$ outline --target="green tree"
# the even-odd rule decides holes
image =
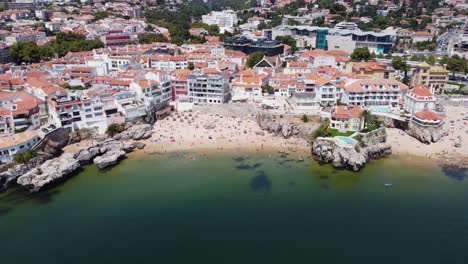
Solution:
[[[431,55],[432,56],[427,57],[425,60],[426,62],[432,65],[433,65],[437,62],[436,61],[435,57]]]
[[[397,56],[393,58],[391,63],[393,68],[396,70],[401,71],[407,70],[407,66],[406,61],[402,58]]]
[[[262,30],[270,28],[268,24],[264,22],[261,22],[257,27],[258,30]]]
[[[190,70],[194,70],[195,67],[193,62],[189,62],[188,65],[188,69]]]
[[[14,44],[10,47],[10,56],[13,61],[19,64],[20,63],[24,62],[33,63],[39,62],[41,60],[40,53],[40,48],[35,42],[27,41],[25,42],[18,42]]]
[[[13,160],[15,163],[19,163],[23,164],[27,162],[33,158],[35,154],[35,153],[32,149],[27,150],[27,151],[16,154],[13,156]]]
[[[370,59],[372,56],[368,48],[367,47],[363,47],[361,48],[355,48],[352,54],[351,55],[351,60],[354,62],[366,61]]]
[[[112,14],[111,13],[106,11],[98,11],[93,14],[94,16],[93,22],[94,20],[94,22],[105,18],[110,17],[108,16]]]
[[[367,126],[367,121],[371,119],[371,115],[370,111],[366,110],[364,110],[360,115],[360,117],[364,119],[363,124],[364,122],[364,130],[366,130]]]
[[[139,43],[143,44],[147,44],[155,42],[168,42],[169,40],[162,34],[147,33],[143,35],[140,35],[138,38]]]
[[[291,35],[286,35],[288,36],[277,36],[276,39],[277,40],[284,44],[289,45],[291,48],[291,52],[293,53],[297,50],[296,41]]]
[[[412,55],[414,56],[411,56],[409,60],[412,61],[419,61],[419,59],[416,55]]]
[[[247,60],[247,67],[252,68],[262,60],[264,56],[264,53],[262,52],[255,52],[250,54]]]
[[[324,124],[320,125],[320,127],[313,131],[310,136],[312,141],[320,137],[329,137],[331,134],[329,130],[329,122],[325,122]]]
[[[446,64],[448,69],[453,73],[458,72],[464,72],[464,73],[468,72],[468,60],[460,57],[459,55],[455,54],[450,58],[442,60],[442,63]]]

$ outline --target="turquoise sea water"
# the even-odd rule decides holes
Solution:
[[[187,154],[173,155],[130,158],[110,170],[100,171],[94,166],[85,167],[82,172],[65,182],[41,193],[31,195],[19,190],[11,190],[0,194],[0,213],[1,263],[275,263],[468,263],[468,180],[466,172],[452,171],[447,174],[430,162],[391,158],[372,162],[359,173],[336,170],[327,165],[321,166],[314,162],[300,162],[294,157],[276,154],[263,156],[226,154],[209,156]],[[385,183],[394,184],[389,188],[384,188]]]

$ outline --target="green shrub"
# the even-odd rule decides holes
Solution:
[[[120,133],[125,130],[125,123],[116,123],[108,126],[106,130],[106,134],[111,137],[119,133]]]
[[[302,121],[305,123],[307,123],[309,120],[308,116],[304,114],[302,117]]]
[[[35,152],[32,150],[30,149],[24,152],[20,153],[14,155],[13,160],[16,163],[22,163],[22,164],[27,162],[34,157]]]
[[[314,140],[318,138],[319,137],[329,137],[331,134],[328,128],[328,123],[324,123],[326,124],[323,124],[318,128],[311,133],[311,139]]]
[[[28,127],[24,127],[24,128],[15,129],[15,133],[20,133],[25,131],[25,129],[26,131]]]

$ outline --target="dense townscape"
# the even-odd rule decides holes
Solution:
[[[219,0],[79,1],[17,0],[3,3],[0,14],[0,181],[5,186],[12,181],[35,190],[88,162],[93,162],[102,168],[110,166],[132,149],[143,149],[144,153],[206,148],[217,150],[243,148],[259,151],[271,148],[282,151],[302,151],[320,161],[332,163],[336,167],[358,170],[369,160],[393,153],[415,155],[438,160],[448,166],[466,167],[468,163],[468,2],[461,0],[430,1],[396,0],[325,1],[321,0],[267,0],[249,1]],[[60,142],[59,152],[51,154],[51,142]],[[63,174],[53,176],[58,170]],[[49,154],[37,160],[45,152]]]

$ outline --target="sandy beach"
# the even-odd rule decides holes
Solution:
[[[183,113],[174,113],[170,116],[164,119],[157,121],[153,126],[154,133],[151,138],[142,141],[147,145],[143,150],[136,151],[131,155],[141,155],[174,152],[195,151],[205,153],[237,152],[248,153],[262,153],[283,152],[294,153],[305,157],[310,155],[310,145],[306,140],[298,138],[292,138],[286,139],[279,135],[273,135],[267,132],[261,130],[257,123],[250,117],[225,117],[218,114],[212,114],[197,112],[187,112]],[[65,152],[72,153],[77,151],[82,148],[90,146],[96,143],[95,140],[90,139],[74,144],[69,145],[64,148]]]
[[[295,152],[299,154],[308,155],[310,152],[310,145],[306,140],[295,138],[286,139],[281,136],[273,135],[261,130],[256,122],[248,118],[225,117],[217,114],[211,114],[198,112],[186,113],[174,113],[169,117],[159,121],[154,124],[154,135],[149,139],[144,141],[147,145],[143,151],[145,153],[187,151],[195,150],[199,151],[216,152],[230,151],[251,152],[270,152],[274,151]]]
[[[232,116],[228,117],[218,114],[196,111],[194,112],[173,113],[168,117],[156,122],[153,127],[154,132],[151,138],[143,141],[146,145],[145,149],[137,151],[130,155],[148,155],[160,153],[195,151],[201,153],[220,153],[224,152],[259,153],[287,152],[296,154],[305,158],[310,156],[310,144],[306,140],[298,138],[285,139],[280,135],[274,135],[262,130],[251,116],[239,117]],[[401,130],[393,128],[387,128],[388,141],[392,146],[393,155],[426,158],[438,161],[456,159],[463,159],[468,160],[468,125],[468,121],[462,120],[466,115],[467,108],[462,105],[458,106],[449,105],[445,107],[448,118],[443,121],[448,129],[448,136],[444,137],[438,142],[430,144],[425,144],[410,136]],[[64,152],[75,152],[82,148],[94,144],[96,140],[86,140],[70,145],[64,148]],[[455,147],[455,142],[461,142],[461,147]]]
[[[388,141],[392,146],[392,152],[397,155],[410,155],[430,158],[431,159],[438,159],[442,156],[456,156],[468,158],[468,135],[466,132],[468,129],[468,121],[464,121],[463,119],[466,115],[462,115],[463,111],[468,111],[468,108],[461,106],[445,106],[447,117],[444,121],[445,125],[448,129],[448,136],[444,137],[439,141],[435,143],[427,144],[422,143],[399,129],[393,128],[387,128]],[[455,147],[455,142],[461,142],[461,147]]]

